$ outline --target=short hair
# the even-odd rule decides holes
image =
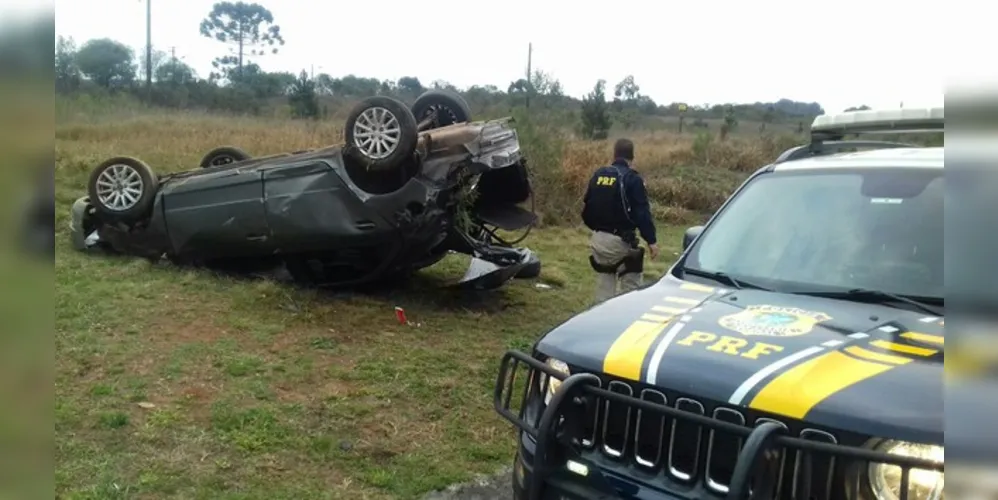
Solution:
[[[615,160],[620,159],[631,161],[634,159],[634,145],[632,141],[628,139],[620,138],[615,143],[613,152]]]

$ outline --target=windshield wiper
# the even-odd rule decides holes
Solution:
[[[856,288],[842,292],[795,292],[795,294],[860,301],[863,298],[879,298],[876,303],[899,302],[913,306],[923,312],[937,316],[943,316],[944,312],[923,300],[918,300],[911,297],[896,294],[880,290]]]
[[[682,270],[685,275],[687,273],[692,275],[707,278],[721,283],[725,283],[737,289],[743,289],[748,288],[766,291],[772,291],[766,288],[740,279],[736,279],[728,274],[721,272],[715,272],[692,268],[683,267]]]

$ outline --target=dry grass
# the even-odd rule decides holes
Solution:
[[[657,219],[669,223],[685,224],[701,220],[717,209],[732,191],[753,171],[773,161],[781,152],[797,143],[798,139],[792,136],[735,137],[722,142],[708,134],[694,135],[640,131],[629,135],[636,147],[636,168],[643,174]],[[576,220],[588,179],[595,168],[605,164],[610,160],[613,138],[602,141],[561,141],[556,155],[545,155],[553,161],[538,166],[546,180],[538,185],[538,198],[547,221],[558,223]],[[555,134],[545,131],[540,133],[541,141]]]

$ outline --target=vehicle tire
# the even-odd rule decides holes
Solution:
[[[438,128],[457,123],[471,121],[471,112],[469,106],[462,96],[455,92],[439,89],[433,89],[427,91],[418,97],[412,106],[412,112],[418,124],[435,112],[437,116],[426,129]]]
[[[246,160],[252,158],[250,154],[239,148],[230,146],[223,146],[211,150],[203,157],[199,164],[200,168],[207,168],[229,164]]]
[[[91,173],[88,183],[88,192],[90,203],[106,218],[122,222],[133,222],[147,216],[152,207],[159,185],[158,178],[147,164],[135,158],[123,156],[109,159],[97,166]]]
[[[386,96],[374,96],[366,99],[353,108],[346,121],[345,132],[345,154],[358,161],[369,170],[385,171],[397,169],[414,153],[417,144],[418,136],[416,120],[409,108],[402,102]]]

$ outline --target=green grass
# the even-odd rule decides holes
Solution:
[[[543,258],[544,271],[538,280],[515,281],[500,291],[471,295],[434,289],[449,278],[459,278],[467,262],[455,256],[421,273],[407,287],[377,294],[330,293],[299,289],[274,282],[243,280],[136,259],[86,255],[73,252],[64,233],[68,202],[82,191],[74,162],[59,180],[60,237],[55,265],[56,287],[55,483],[60,498],[97,499],[174,497],[250,499],[361,498],[412,498],[510,463],[514,450],[513,430],[492,409],[491,394],[501,353],[509,347],[528,348],[543,332],[588,306],[595,277],[587,263],[586,231],[566,228],[536,230],[525,243]],[[651,279],[660,276],[677,250],[682,230],[663,226],[660,237],[664,254],[646,270]],[[413,326],[402,326],[395,321],[393,306],[404,307]],[[550,290],[534,287],[536,281],[552,284]]]
[[[503,290],[472,296],[432,290],[447,275],[460,275],[464,263],[456,256],[425,272],[406,288],[377,295],[327,294],[264,281],[250,282],[131,259],[77,255],[62,240],[56,260],[57,379],[56,383],[57,491],[68,498],[110,498],[175,496],[205,498],[410,498],[509,463],[514,449],[512,429],[493,412],[490,399],[499,358],[507,347],[527,348],[540,334],[588,306],[594,277],[586,262],[585,231],[551,228],[536,232],[530,244],[545,261],[541,282],[553,284],[549,290],[534,287],[535,280],[513,282]],[[675,251],[680,232],[663,227],[665,258]],[[402,305],[415,326],[398,325],[392,309]],[[649,266],[649,278],[662,275],[665,259]]]

